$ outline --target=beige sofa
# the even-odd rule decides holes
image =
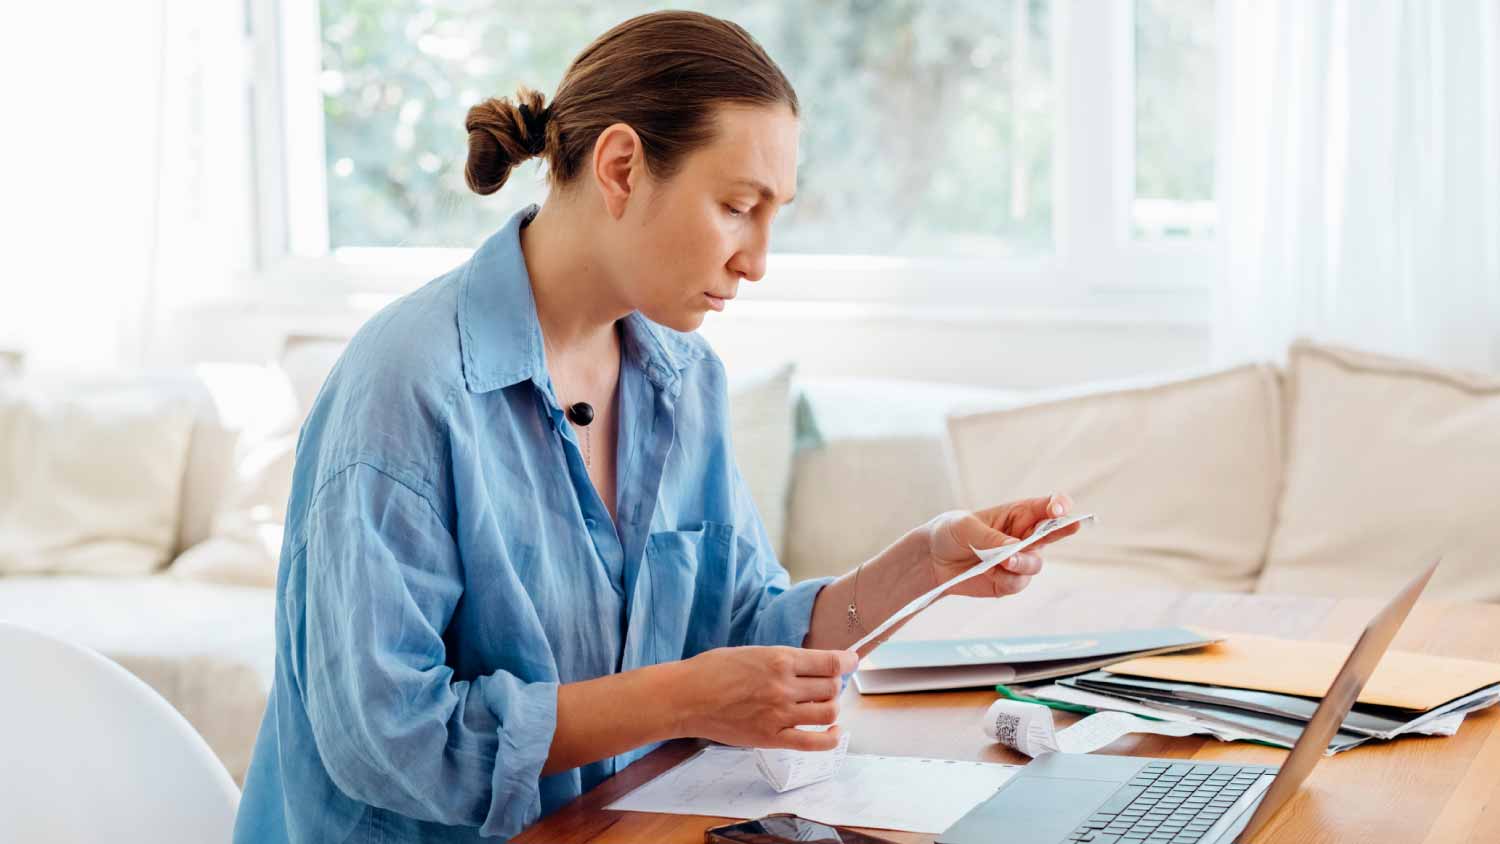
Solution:
[[[1432,590],[1449,598],[1500,599],[1500,381],[1303,343],[1291,350],[1287,368],[1259,365],[1047,393],[1002,392],[940,384],[795,377],[789,366],[735,376],[731,385],[732,431],[738,457],[784,562],[797,578],[845,571],[940,511],[1066,490],[1099,524],[1048,552],[1048,580],[1102,587],[1360,594],[1385,591],[1435,550],[1447,555]],[[276,367],[199,367],[192,373],[49,382],[52,394],[156,396],[160,402],[92,404],[60,410],[0,382],[0,442],[14,443],[18,408],[27,404],[33,438],[95,412],[105,421],[69,429],[60,451],[95,471],[78,477],[88,494],[67,493],[40,480],[35,449],[0,451],[0,616],[67,636],[109,654],[163,693],[202,732],[236,778],[242,777],[272,676],[275,567],[296,429],[341,343],[297,337]],[[55,529],[41,537],[15,529],[15,501],[51,518]],[[142,429],[139,414],[158,414],[157,423]]]
[[[297,425],[297,409],[284,375],[262,366],[206,365],[188,371],[89,376],[42,373],[0,380],[0,619],[22,623],[92,646],[125,666],[163,694],[193,723],[237,778],[243,775],[272,674],[273,568],[266,564],[279,542],[277,470],[266,471],[268,450],[282,454]]]
[[[905,438],[831,435],[821,449],[799,452],[794,473],[787,564],[800,577],[843,570],[887,542],[891,526],[918,522],[947,494],[945,505],[977,509],[1021,496],[1066,491],[1098,524],[1048,551],[1045,577],[1052,582],[1093,586],[1354,595],[1387,595],[1434,555],[1445,558],[1428,592],[1453,599],[1500,600],[1500,378],[1443,371],[1415,363],[1303,342],[1290,349],[1286,367],[1253,364],[1208,372],[1026,395],[948,403],[935,402],[924,435]],[[879,412],[878,402],[841,411],[854,419]]]

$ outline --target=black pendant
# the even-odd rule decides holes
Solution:
[[[586,426],[590,424],[594,418],[594,410],[591,405],[585,402],[579,402],[567,408],[566,414],[570,421],[577,425]]]

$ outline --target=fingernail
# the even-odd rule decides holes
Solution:
[[[1051,513],[1055,516],[1062,516],[1064,508],[1060,501],[1054,500],[1051,505]]]

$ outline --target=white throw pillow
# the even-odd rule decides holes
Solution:
[[[0,574],[39,573],[79,573],[133,575],[151,573],[168,561],[177,537],[181,490],[194,414],[192,402],[139,380],[89,381],[21,379],[0,383]]]
[[[1041,575],[1049,584],[1249,591],[1263,563],[1281,476],[1281,411],[1278,376],[1269,365],[1247,365],[1227,370],[1158,382],[1079,388],[1062,397],[990,413],[953,415],[949,421],[949,454],[961,505],[975,511],[1023,498],[1065,492],[1073,498],[1077,511],[1096,514],[1097,523],[1046,550],[1049,568]]]
[[[295,431],[300,422],[295,395],[287,375],[275,366],[232,363],[207,363],[196,365],[186,379],[197,402],[197,415],[189,447],[177,551],[188,549],[214,535],[219,515],[234,494],[238,477],[244,473],[241,463],[265,441]]]
[[[212,536],[181,553],[167,571],[171,576],[202,581],[269,587],[274,586],[278,569],[287,507],[292,479],[297,433],[286,433],[246,444],[237,457],[232,478],[222,504],[214,519]]]
[[[1445,558],[1425,592],[1432,597],[1500,601],[1500,438],[1500,378],[1466,374],[1351,350],[1297,343],[1289,353],[1289,457],[1278,521],[1258,591],[1350,595],[1389,596],[1439,553]]]
[[[297,441],[300,430],[326,378],[347,345],[347,338],[297,335],[287,339],[279,361],[248,381],[244,373],[228,370],[216,374],[216,383],[227,384],[230,376],[241,382],[241,399],[254,394],[255,400],[230,407],[233,417],[245,425],[222,498],[214,514],[210,536],[182,552],[167,571],[170,575],[188,580],[269,587],[274,586],[278,570]]]
[[[286,339],[278,361],[277,366],[289,383],[300,413],[298,427],[309,413],[324,383],[348,345],[349,338],[329,336],[295,335]]]
[[[727,387],[730,419],[730,436],[736,462],[746,482],[778,559],[783,559],[788,490],[792,465],[794,433],[791,387],[794,365],[787,363],[774,368],[741,374],[730,374]]]

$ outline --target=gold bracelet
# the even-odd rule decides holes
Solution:
[[[851,600],[847,607],[847,626],[850,631],[858,631],[861,635],[866,632],[862,624],[859,619],[856,606],[857,598],[857,591],[859,576],[865,563],[861,563],[857,568],[851,593]]]

